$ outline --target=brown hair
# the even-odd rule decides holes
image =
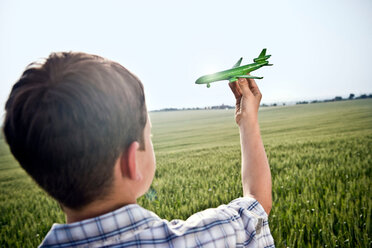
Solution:
[[[144,140],[143,133],[147,118],[147,113],[143,88],[140,80],[118,63],[93,55],[83,53],[64,52],[51,54],[44,63],[34,63],[28,66],[19,80],[13,87],[5,107],[6,113],[4,125],[4,133],[12,153],[22,166],[40,186],[63,205],[72,208],[77,209],[106,194],[112,183],[113,167],[120,154],[125,151],[132,142],[140,141],[140,149],[144,149]]]

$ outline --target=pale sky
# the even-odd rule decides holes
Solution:
[[[148,109],[152,110],[169,107],[200,107],[224,104],[234,105],[234,99],[226,82],[213,83],[209,89],[202,85],[194,85],[195,80],[202,75],[230,68],[240,57],[244,58],[242,64],[252,63],[252,59],[258,55],[262,48],[266,48],[272,56],[270,61],[274,66],[260,69],[250,74],[265,77],[257,82],[263,95],[262,103],[330,98],[338,95],[346,97],[351,93],[358,95],[364,93],[372,93],[371,67],[372,43],[372,0],[290,1],[216,1],[170,1],[161,0],[137,1],[84,1],[68,0],[58,1],[0,0],[0,114],[2,115],[5,102],[12,86],[22,73],[26,65],[40,58],[47,57],[52,51],[80,51],[97,54],[119,62],[139,77],[145,86]]]

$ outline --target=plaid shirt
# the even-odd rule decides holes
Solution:
[[[152,212],[143,208],[136,204],[127,205],[114,211],[101,216],[69,224],[54,224],[42,243],[39,247],[177,247],[274,247],[274,242],[270,232],[267,215],[261,205],[254,198],[242,197],[234,200],[227,205],[222,205],[217,208],[209,209],[194,214],[185,221],[179,220],[173,220],[169,222],[160,218]]]

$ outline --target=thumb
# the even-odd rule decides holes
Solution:
[[[247,79],[245,78],[239,78],[238,81],[243,96],[248,97],[253,96],[253,95],[249,87],[249,84]]]

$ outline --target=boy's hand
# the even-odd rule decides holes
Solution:
[[[258,111],[262,95],[257,85],[253,79],[245,78],[239,78],[238,81],[233,82],[228,84],[235,96],[236,100],[236,109],[235,116],[236,122],[241,128],[244,123],[256,122],[258,117]]]

